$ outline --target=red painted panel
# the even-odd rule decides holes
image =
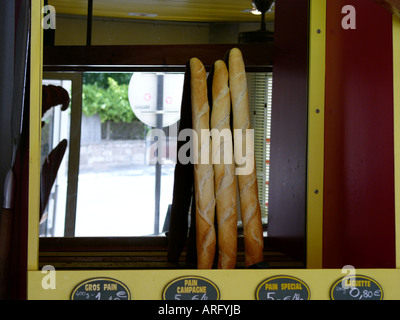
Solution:
[[[340,268],[348,264],[358,268],[395,268],[394,180],[393,102],[392,15],[372,0],[327,0],[326,91],[324,204],[323,253],[323,264],[325,268]],[[341,12],[344,5],[352,5],[356,10],[356,30],[344,30],[341,23],[344,16]]]

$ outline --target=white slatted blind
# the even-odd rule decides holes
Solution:
[[[261,73],[247,73],[251,118],[251,126],[254,130],[254,137],[256,164],[258,184],[259,199],[260,203],[263,224],[266,224],[268,219],[268,201],[269,181],[270,145],[271,123],[272,95],[272,72]]]

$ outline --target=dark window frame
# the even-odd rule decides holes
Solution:
[[[308,34],[309,0],[303,0],[295,3],[288,0],[282,0],[277,4],[274,43],[258,44],[192,45],[107,46],[44,47],[44,72],[59,71],[69,72],[100,71],[108,72],[121,71],[184,71],[186,63],[192,57],[197,56],[208,69],[216,59],[223,59],[227,51],[235,46],[243,52],[247,71],[270,71],[273,65],[274,80],[273,91],[273,110],[280,110],[272,114],[271,163],[271,172],[275,172],[270,181],[268,241],[264,237],[266,259],[272,268],[304,268],[306,247],[306,209],[307,151],[308,43]],[[160,251],[165,255],[169,240],[165,237],[145,237],[125,238],[41,238],[39,246],[41,264],[53,262],[56,268],[122,268],[115,262],[103,263],[110,255],[116,258],[122,252],[122,257],[126,258],[126,254],[141,251],[138,259],[144,262],[138,268],[160,268],[160,264],[154,264],[154,256],[146,262],[147,253]],[[293,214],[300,224],[288,225],[289,220],[280,218]],[[242,238],[238,236],[238,260],[242,259],[243,251]],[[296,134],[279,135],[288,123],[295,126],[289,131]],[[282,184],[282,174],[289,173],[292,184]],[[167,268],[174,267],[163,256],[161,265]],[[290,160],[295,160],[300,164],[295,171],[290,166]],[[285,21],[296,21],[296,29],[289,26]],[[74,257],[76,264],[68,262],[66,257]],[[290,86],[290,95],[286,92]],[[90,255],[83,258],[85,252]],[[128,269],[133,266],[127,263]],[[186,262],[182,267],[188,267]],[[279,162],[280,166],[273,166]],[[294,144],[297,148],[291,149]]]

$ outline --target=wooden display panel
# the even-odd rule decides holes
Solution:
[[[354,170],[345,170],[340,166],[341,171],[337,173],[338,163],[337,158],[328,157],[325,168],[325,190],[320,190],[324,196],[325,204],[323,212],[318,206],[313,215],[307,214],[307,208],[310,204],[310,190],[315,191],[312,185],[307,184],[310,180],[310,171],[296,181],[295,193],[286,185],[281,184],[281,192],[274,208],[281,206],[293,207],[298,214],[299,224],[285,230],[285,221],[278,222],[276,230],[271,222],[271,237],[274,250],[271,252],[277,252],[276,248],[281,248],[285,252],[292,252],[300,257],[300,262],[304,262],[306,254],[309,249],[307,228],[321,226],[314,223],[314,217],[318,217],[318,222],[324,218],[324,238],[322,244],[322,230],[316,230],[319,234],[317,239],[323,247],[319,253],[324,255],[325,267],[336,269],[306,269],[295,267],[295,269],[285,267],[277,269],[251,270],[198,270],[178,269],[150,270],[145,268],[141,270],[130,270],[129,262],[138,262],[132,249],[128,252],[118,251],[125,260],[129,269],[121,270],[122,262],[113,260],[106,271],[107,256],[116,259],[114,254],[109,256],[105,247],[98,248],[99,256],[92,250],[94,244],[90,244],[90,256],[100,260],[98,265],[101,269],[96,270],[93,263],[83,269],[78,265],[79,270],[73,270],[74,264],[70,264],[69,270],[61,270],[65,265],[65,259],[86,259],[86,252],[82,249],[80,255],[75,254],[79,251],[75,246],[70,246],[70,255],[57,252],[54,244],[45,244],[46,240],[39,246],[37,230],[37,213],[38,207],[37,198],[36,180],[38,166],[33,153],[30,159],[33,165],[31,169],[30,202],[29,248],[28,271],[28,299],[70,299],[75,288],[89,279],[108,277],[122,282],[130,291],[132,299],[157,300],[161,299],[165,287],[175,279],[186,276],[194,277],[203,277],[216,284],[220,292],[220,299],[225,300],[254,300],[260,284],[267,283],[268,279],[280,276],[299,279],[306,284],[310,292],[310,300],[328,300],[332,298],[332,292],[334,287],[349,270],[341,270],[343,264],[356,263],[356,275],[363,281],[374,280],[369,284],[374,290],[371,297],[375,295],[377,289],[381,290],[379,298],[387,300],[398,300],[400,296],[398,291],[397,284],[400,280],[399,270],[394,268],[399,259],[395,252],[396,240],[395,230],[399,231],[398,206],[399,199],[392,180],[398,173],[393,168],[398,169],[398,157],[399,145],[391,140],[381,156],[385,159],[384,163],[390,166],[382,169],[377,165],[378,173],[382,170],[386,172],[384,176],[389,192],[379,192],[379,199],[384,200],[389,199],[387,203],[382,203],[386,208],[378,225],[375,224],[376,218],[371,212],[359,210],[364,206],[357,207],[345,206],[343,211],[340,202],[347,193],[339,193],[343,185],[337,181],[342,179],[344,174],[354,174]],[[384,66],[385,74],[384,79],[393,78],[395,84],[399,85],[398,57],[392,60],[392,52],[399,53],[399,47],[396,41],[400,29],[400,25],[397,20],[392,22],[391,17],[380,12],[379,15],[384,21],[379,30],[385,35],[380,38],[386,48],[395,42],[395,46],[385,53],[385,64],[389,59],[389,65]],[[391,112],[398,114],[399,104],[399,98],[393,87],[389,85],[380,91],[385,101],[395,95],[394,103],[390,106],[390,100],[386,107],[382,126],[389,125],[381,132],[384,138],[393,139],[392,132],[398,132],[399,126],[398,122]],[[337,92],[339,82],[335,82],[329,76],[335,71],[334,66],[341,60],[335,60],[335,52],[330,50],[327,54],[327,93],[327,101],[326,110],[329,114],[338,110],[333,107],[332,93]],[[336,133],[343,133],[333,124],[338,124],[341,129],[347,122],[342,122],[343,118],[336,118],[336,122],[331,123],[327,121],[326,132],[319,132],[327,138],[325,147],[326,155],[332,156],[336,155],[330,147],[335,146],[342,149],[343,145],[338,144]],[[373,238],[370,231],[367,238],[367,246],[359,245],[359,241],[365,237],[365,228],[361,228],[357,231],[361,237],[356,239],[352,238],[354,228],[363,216],[365,212],[367,218],[362,225],[368,229],[377,226],[377,230],[380,234],[390,230],[380,238],[378,244],[372,242]],[[339,23],[341,5],[347,5],[349,1],[326,0],[328,19],[333,24]],[[292,77],[299,75],[301,80],[307,73],[304,68],[286,68],[283,64],[280,84],[292,83]],[[31,118],[33,138],[37,137],[40,117],[38,101],[39,96],[33,95],[31,104],[32,112]],[[296,154],[298,163],[297,172],[307,172],[305,161],[310,165],[309,153],[316,150],[305,150],[299,148],[301,152]],[[51,270],[46,273],[39,270],[48,263],[59,263],[55,276],[57,286],[53,288],[49,286],[51,282]],[[306,92],[305,97],[312,97],[316,94],[315,87],[309,88],[300,80],[299,87],[294,87],[294,93]],[[308,118],[312,123],[300,117],[292,120],[300,122],[300,136],[305,134],[304,125],[314,124],[315,117]],[[282,60],[287,60],[296,56],[295,52],[285,49],[285,42],[281,42],[280,50],[284,50]],[[352,293],[359,301],[365,297],[359,293],[364,287],[360,286]],[[314,10],[317,3],[326,2],[321,0],[310,0],[310,8],[312,13],[317,14]],[[33,61],[40,63],[40,48],[35,47]],[[284,154],[280,154],[280,159],[287,162],[283,168],[290,170],[289,161],[293,157],[285,158]],[[292,203],[285,203],[284,197],[293,197],[301,207],[297,207]],[[364,101],[367,106],[364,116],[373,118],[368,101]],[[366,185],[362,183],[354,188],[347,189],[351,192],[360,192],[366,189],[356,187]],[[354,104],[347,106],[356,114],[360,105]],[[289,114],[288,107],[285,102],[282,106],[282,115]],[[344,242],[337,242],[337,235],[344,231]],[[368,7],[361,11],[360,19],[368,15]],[[306,105],[307,111],[303,116],[307,117],[314,106]],[[280,0],[281,5],[293,5],[293,1]],[[345,47],[337,46],[331,50],[339,49],[343,53],[347,53]],[[367,59],[360,61],[356,59],[354,63],[361,63],[370,62],[375,59]],[[33,151],[37,151],[37,141],[31,140]],[[304,106],[304,95],[299,101],[300,111]],[[154,260],[163,255],[156,252],[150,258]],[[320,31],[326,37],[333,29],[327,29],[325,35],[323,27]],[[343,65],[339,64],[340,69],[344,78],[347,70],[342,69]],[[354,114],[350,122],[359,126],[363,124],[356,123]],[[346,222],[344,230],[342,221],[339,217],[344,217]],[[357,182],[357,175],[351,175],[353,182]],[[114,243],[112,250],[118,249],[118,244]],[[368,197],[363,198],[369,201],[377,201]],[[353,99],[356,91],[349,93]],[[294,101],[286,97],[288,104]],[[347,108],[342,106],[340,110],[344,112]],[[288,91],[279,93],[279,89],[276,94],[282,95]],[[355,260],[350,259],[355,251]],[[370,265],[377,268],[362,268]],[[328,120],[330,115],[322,113]],[[380,257],[384,257],[383,261],[377,262]],[[281,139],[290,140],[287,135]],[[346,160],[345,153],[339,153]],[[313,26],[313,16],[311,16],[311,26]],[[279,72],[279,64],[274,71]],[[35,88],[39,84],[35,83],[31,88]],[[389,123],[394,121],[394,129]],[[314,145],[306,142],[306,147]],[[40,13],[37,6],[35,13]],[[305,13],[305,6],[300,9]],[[39,247],[46,250],[39,252]],[[367,72],[363,67],[359,70]],[[119,270],[111,270],[114,266]],[[300,27],[300,33],[305,31]],[[310,28],[310,32],[317,31]],[[351,41],[346,44],[352,46]],[[360,5],[357,1],[354,6]],[[339,103],[348,101],[344,99]],[[387,174],[386,169],[392,173]],[[57,261],[57,256],[62,258]],[[354,163],[354,157],[350,163]],[[361,175],[365,178],[369,175]],[[278,176],[275,181],[279,182]],[[325,55],[323,59],[325,66]]]

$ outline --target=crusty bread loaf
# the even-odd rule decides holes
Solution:
[[[263,261],[263,235],[260,206],[258,196],[258,190],[255,166],[254,149],[254,145],[246,145],[246,130],[250,128],[250,112],[245,67],[241,51],[237,48],[232,48],[229,53],[229,84],[231,93],[232,107],[233,127],[234,131],[240,130],[238,135],[234,132],[234,144],[235,162],[238,163],[237,152],[239,150],[246,155],[245,165],[251,165],[252,169],[250,173],[246,171],[246,174],[240,173],[240,166],[236,170],[239,190],[240,208],[244,231],[245,253],[245,262],[247,267]]]
[[[237,243],[237,189],[235,171],[235,166],[233,160],[233,150],[232,135],[230,127],[230,118],[231,106],[230,93],[228,83],[228,71],[225,62],[219,60],[214,63],[214,70],[212,82],[212,100],[211,123],[212,151],[212,160],[214,171],[214,184],[216,203],[216,212],[218,228],[218,248],[219,252],[218,261],[218,268],[223,269],[233,269],[236,265]]]
[[[192,126],[197,135],[198,140],[194,139],[195,156],[194,163],[194,181],[196,214],[196,234],[197,264],[199,269],[211,269],[214,261],[216,242],[216,236],[214,224],[215,210],[214,181],[214,175],[213,166],[211,160],[211,149],[209,115],[210,110],[207,93],[207,80],[205,68],[200,60],[193,57],[190,61],[191,83],[192,121]]]

